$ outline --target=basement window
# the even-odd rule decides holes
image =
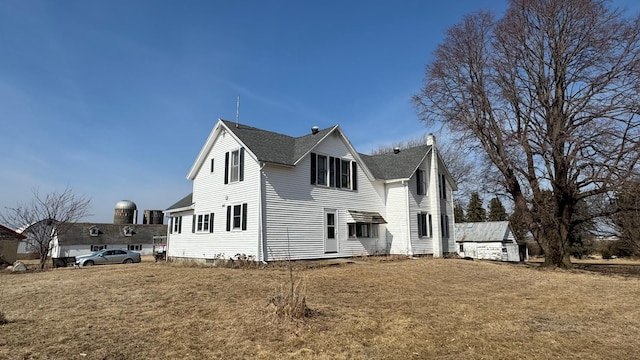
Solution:
[[[348,223],[349,237],[352,238],[374,238],[378,237],[378,224],[366,223]]]

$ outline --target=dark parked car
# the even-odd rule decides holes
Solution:
[[[106,265],[107,264],[120,264],[137,263],[141,262],[141,257],[139,253],[127,250],[101,250],[89,255],[79,256],[76,257],[76,265],[81,266]]]

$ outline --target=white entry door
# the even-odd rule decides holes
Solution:
[[[335,253],[338,251],[336,218],[336,214],[335,210],[325,210],[325,253]]]

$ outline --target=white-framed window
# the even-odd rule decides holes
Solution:
[[[462,252],[460,253],[464,252],[464,245],[465,244],[461,243],[459,245],[459,252]]]
[[[327,212],[326,215],[327,236],[328,239],[335,239],[336,237],[336,228],[335,213],[331,212]]]
[[[427,190],[426,171],[422,169],[418,169],[416,172],[417,193],[419,195],[425,195],[427,194]]]
[[[441,230],[443,238],[449,238],[449,220],[448,215],[441,215]]]
[[[352,238],[378,238],[378,224],[370,223],[362,223],[348,223],[349,237]]]
[[[327,178],[328,180],[328,171],[327,160],[328,160],[327,156],[322,155],[318,155],[317,158],[317,185],[328,185]]]
[[[417,214],[418,236],[421,237],[433,237],[432,226],[432,215],[425,212],[421,212]]]
[[[440,182],[439,180],[440,186],[440,195],[442,199],[446,199],[447,197],[446,178],[447,177],[443,174],[440,174]]]
[[[94,226],[92,226],[89,230],[90,236],[94,237],[99,236],[100,232],[100,229],[98,227]]]
[[[342,160],[340,161],[341,167],[341,188],[351,189],[351,178],[350,174],[351,166],[351,162]]]
[[[212,219],[213,215],[214,214],[211,213],[207,214],[198,214],[197,216],[196,227],[196,231],[199,232],[203,232],[207,233],[211,232],[212,228]]]
[[[224,183],[226,184],[240,182],[244,180],[244,163],[245,151],[243,147],[239,149],[225,153],[225,170]]]
[[[107,248],[107,245],[91,245],[91,251],[93,252],[102,250]]]
[[[242,204],[232,205],[227,206],[227,224],[226,231],[239,230],[247,230],[247,216],[248,206],[246,202]]]
[[[311,184],[314,185],[354,190],[357,190],[357,163],[354,161],[320,154],[310,153],[311,165]]]
[[[231,152],[230,175],[230,182],[235,182],[239,181],[240,165],[240,152],[241,151],[238,150]]]
[[[175,217],[170,217],[169,222],[170,222],[169,227],[170,233],[177,233],[177,234],[181,233],[182,225],[182,216],[173,216]]]
[[[128,250],[133,251],[141,251],[142,249],[142,245],[128,245]]]

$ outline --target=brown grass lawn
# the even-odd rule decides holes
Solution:
[[[194,267],[150,263],[77,269],[68,268],[22,274],[0,273],[0,310],[4,312],[10,323],[0,326],[0,359],[242,359],[249,358],[270,359],[295,358],[322,359],[422,359],[426,358],[457,359],[640,359],[640,278],[594,274],[582,271],[540,270],[531,267],[463,260],[422,258],[417,260],[367,261],[333,266],[297,268],[294,275],[306,284],[307,305],[320,313],[303,322],[277,320],[267,301],[289,277],[286,267],[271,267],[264,269],[231,269]]]

